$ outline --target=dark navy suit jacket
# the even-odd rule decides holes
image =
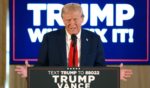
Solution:
[[[61,29],[63,30],[59,30],[51,32],[50,32],[44,35],[40,50],[39,55],[38,61],[37,65],[40,66],[67,66],[66,42],[66,34],[65,29]],[[81,51],[80,62],[80,66],[91,66],[89,67],[98,66],[105,66],[105,61],[104,59],[102,46],[101,41],[99,36],[93,33],[86,30],[81,30]]]

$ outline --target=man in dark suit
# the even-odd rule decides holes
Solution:
[[[45,35],[42,43],[39,58],[38,65],[53,66],[67,66],[69,62],[68,61],[68,56],[67,52],[69,52],[69,48],[67,50],[67,46],[68,48],[70,44],[71,39],[66,39],[68,38],[73,34],[75,34],[77,37],[77,45],[81,47],[78,47],[78,55],[81,55],[77,57],[79,58],[78,62],[80,66],[104,66],[105,64],[101,42],[99,36],[93,33],[86,30],[83,30],[81,27],[82,21],[83,23],[84,17],[83,12],[81,6],[78,4],[73,3],[69,3],[64,6],[62,10],[62,18],[65,25],[65,29],[60,30],[51,32]]]
[[[52,32],[51,32],[45,35],[42,43],[40,52],[38,64],[36,65],[49,66],[67,66],[67,51],[66,46],[67,48],[66,37],[66,33],[64,29]],[[105,65],[105,61],[104,60],[102,47],[100,39],[98,35],[95,35],[95,34],[85,30],[82,30],[81,33],[81,49],[77,49],[81,51],[80,60],[80,66],[103,66]]]
[[[76,39],[76,44],[77,48],[74,50],[78,51],[74,54],[77,54],[75,63],[78,63],[74,66],[78,67],[85,66],[95,67],[93,66],[105,66],[105,61],[104,59],[102,46],[101,41],[99,36],[93,33],[86,30],[83,30],[81,26],[84,19],[84,17],[82,9],[80,5],[76,3],[69,3],[64,6],[62,10],[62,14],[61,14],[65,27],[64,29],[55,31],[48,33],[44,36],[40,51],[38,63],[35,65],[42,66],[66,66],[68,67],[70,63],[70,53],[71,49],[70,48],[72,47],[70,43],[71,43],[72,39],[71,40],[72,35],[75,35]],[[31,67],[26,60],[26,67],[19,66],[17,67],[16,68],[17,73],[21,75],[23,77],[27,77],[27,67]],[[123,79],[124,79],[132,74],[130,71],[122,70],[122,75]]]

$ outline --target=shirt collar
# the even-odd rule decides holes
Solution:
[[[67,40],[71,40],[71,36],[66,30],[66,38]],[[79,38],[80,40],[81,34],[81,29],[77,35],[76,34],[78,40]]]

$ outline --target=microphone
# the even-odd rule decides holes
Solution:
[[[72,34],[71,37],[72,42],[73,40],[73,45],[71,46],[75,47],[77,42],[77,38],[75,34]]]

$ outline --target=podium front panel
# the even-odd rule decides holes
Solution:
[[[93,68],[89,67],[79,68],[75,68],[57,67],[33,67],[28,69],[28,88],[120,88],[120,69],[116,67],[97,67]]]

